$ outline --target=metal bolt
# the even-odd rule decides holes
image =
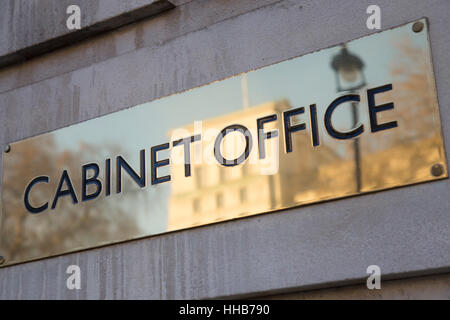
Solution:
[[[437,177],[443,174],[444,173],[444,169],[442,165],[440,164],[434,164],[431,168],[431,174],[436,177]]]
[[[5,259],[3,256],[0,256],[0,265],[4,264],[6,260]]]
[[[424,23],[422,21],[418,21],[413,24],[412,29],[415,33],[418,33],[422,31],[424,27]]]
[[[4,147],[4,152],[6,153],[10,152],[11,148],[9,144]]]

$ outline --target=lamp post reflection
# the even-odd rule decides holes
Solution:
[[[363,61],[356,55],[349,52],[345,44],[343,44],[338,54],[334,55],[332,60],[331,65],[335,73],[335,77],[337,86],[337,92],[353,92],[357,91],[366,85],[365,75],[363,71],[364,65]],[[360,152],[359,139],[357,136],[353,141],[355,169],[356,190],[359,194],[362,186],[361,177],[361,167]],[[352,117],[352,121],[353,129],[357,124],[359,119],[356,101],[351,103]]]

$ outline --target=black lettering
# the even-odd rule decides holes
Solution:
[[[241,163],[247,159],[250,153],[252,146],[252,139],[250,131],[244,126],[236,124],[225,127],[219,134],[216,138],[214,148],[214,153],[215,157],[219,164],[226,166],[235,166]],[[231,160],[225,159],[222,155],[220,151],[220,146],[223,139],[227,134],[232,132],[237,131],[243,134],[245,138],[246,142],[245,150],[238,158]]]
[[[117,156],[116,161],[116,182],[117,180],[116,187],[116,193],[120,193],[122,189],[122,178],[121,171],[122,167],[128,174],[141,188],[145,187],[146,176],[145,171],[145,149],[140,150],[140,175],[137,174],[131,167],[121,156]]]
[[[307,127],[304,123],[295,125],[292,126],[291,123],[290,118],[295,115],[304,113],[304,107],[300,107],[295,109],[284,111],[283,114],[284,125],[285,143],[285,147],[286,153],[292,152],[293,148],[292,143],[292,138],[291,133],[303,130]]]
[[[318,129],[317,112],[316,106],[315,104],[311,104],[310,107],[310,123],[312,138],[312,145],[315,147],[319,145],[320,144],[319,137]]]
[[[110,159],[106,159],[105,164],[105,196],[109,196],[111,191],[111,161]]]
[[[371,131],[372,133],[397,127],[398,125],[397,121],[393,121],[381,124],[377,124],[377,113],[380,112],[392,109],[394,108],[394,104],[392,102],[376,106],[375,101],[374,95],[376,94],[392,90],[392,84],[388,84],[386,85],[370,89],[367,90],[367,94],[369,114],[371,127]]]
[[[102,187],[100,180],[98,180],[99,172],[99,166],[95,163],[91,163],[82,166],[82,202],[94,199],[101,193]],[[87,186],[90,185],[95,185],[97,190],[93,193],[88,195],[87,192]],[[87,171],[89,170],[93,170],[95,175],[90,178],[87,178]]]
[[[341,140],[350,139],[358,136],[364,132],[364,127],[362,124],[358,127],[351,131],[347,132],[341,132],[335,129],[332,124],[332,115],[335,109],[341,104],[348,101],[358,101],[359,103],[360,99],[359,95],[349,94],[350,95],[345,95],[334,100],[328,107],[326,111],[324,119],[325,127],[330,136]]]
[[[164,166],[169,165],[170,162],[169,159],[166,159],[158,161],[157,158],[157,152],[163,150],[169,149],[169,143],[165,143],[152,147],[151,150],[151,177],[152,185],[170,181],[172,176],[168,175],[161,177],[157,177],[157,168]]]

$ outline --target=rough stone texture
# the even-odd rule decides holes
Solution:
[[[342,299],[346,300],[379,299],[419,299],[423,300],[436,299],[440,299],[450,300],[450,274],[444,274],[431,276],[389,281],[382,281],[381,290],[368,290],[365,285],[351,286],[310,291],[264,297],[261,299],[277,299],[282,300],[286,299],[307,300],[329,300]]]
[[[151,16],[174,7],[168,0],[134,0],[130,1],[112,0],[41,0],[37,1],[23,0],[0,0],[0,37],[2,41],[0,45],[0,67],[9,64],[24,60],[36,55],[44,53],[53,49],[67,45],[93,35],[113,29],[137,20]],[[79,5],[81,15],[81,30],[69,30],[66,25],[66,21],[69,16],[66,11],[69,5]]]
[[[0,269],[0,298],[100,299],[125,298],[195,298],[246,297],[354,284],[365,283],[367,265],[379,264],[385,280],[450,271],[450,203],[448,194],[450,185],[449,179],[439,181],[221,223]],[[53,60],[46,55],[0,71],[0,144],[18,140],[145,102],[166,95],[372,33],[365,26],[369,1],[352,0],[340,1],[329,0],[309,1],[294,0],[272,1],[246,1],[194,0],[151,20],[140,22],[95,39],[51,53]],[[382,28],[387,29],[425,16],[429,18],[432,49],[444,137],[448,158],[450,135],[450,87],[449,83],[450,21],[448,17],[450,2],[446,0],[377,0],[382,12]],[[66,267],[77,263],[82,269],[82,289],[77,291],[66,290]],[[76,56],[81,62],[71,61]],[[40,63],[48,67],[40,69]]]

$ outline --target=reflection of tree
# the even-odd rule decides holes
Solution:
[[[436,137],[440,133],[438,128],[436,128],[436,111],[437,107],[435,97],[432,81],[431,67],[425,46],[416,45],[408,38],[396,38],[396,42],[392,45],[396,48],[396,54],[391,57],[390,66],[390,81],[393,85],[393,90],[376,96],[376,104],[379,105],[390,102],[394,102],[394,110],[385,111],[377,114],[378,123],[383,123],[395,120],[398,124],[397,128],[392,129],[378,133],[363,136],[361,146],[363,153],[370,153],[382,151],[397,145],[414,141]],[[369,73],[369,82],[371,78]],[[389,138],[385,137],[389,134]]]
[[[30,139],[14,145],[14,149],[8,155],[8,165],[2,187],[3,193],[2,254],[6,255],[9,261],[18,261],[61,253],[71,250],[84,248],[104,243],[132,238],[142,233],[130,205],[137,194],[137,188],[130,179],[123,179],[124,187],[127,191],[127,201],[111,201],[112,197],[121,197],[111,190],[111,196],[106,199],[103,191],[97,199],[81,203],[81,165],[95,159],[104,159],[100,154],[120,154],[118,148],[107,148],[108,152],[85,144],[80,146],[78,150],[58,152],[54,140],[49,136],[43,136],[36,139]],[[63,197],[58,200],[57,208],[53,210],[48,209],[40,214],[31,214],[26,211],[23,201],[25,187],[34,177],[47,174],[50,178],[50,184],[41,184],[33,189],[31,201],[37,204],[42,204],[48,201],[50,207],[62,172],[65,168],[69,172],[79,203],[74,205],[69,197]],[[100,172],[99,179],[103,181],[104,163],[100,161]],[[88,188],[88,194],[95,190]]]

